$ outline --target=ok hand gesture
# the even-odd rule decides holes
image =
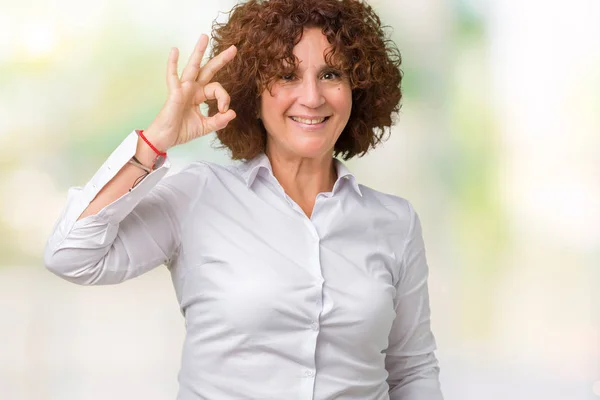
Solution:
[[[216,72],[235,57],[237,50],[235,46],[230,47],[209,61],[204,66],[200,65],[208,44],[208,36],[202,35],[198,41],[180,79],[177,70],[179,53],[177,48],[173,48],[170,53],[167,70],[167,83],[169,95],[164,105],[155,119],[145,132],[147,138],[161,151],[165,151],[174,146],[185,143],[214,131],[224,128],[236,115],[234,111],[229,109],[230,97],[220,83],[211,81]],[[218,113],[211,117],[204,116],[201,112],[199,106],[207,100],[216,100],[218,105]]]

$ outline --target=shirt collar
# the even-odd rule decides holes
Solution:
[[[268,171],[272,174],[272,168],[270,162],[268,158],[264,153],[260,153],[259,155],[245,162],[240,165],[241,174],[244,179],[246,183],[247,187],[251,187],[261,169],[264,169]]]
[[[265,153],[260,153],[258,156],[241,164],[240,168],[242,177],[243,177],[246,183],[247,187],[251,187],[255,180],[261,169],[264,169],[272,175],[272,168],[269,160]],[[351,184],[353,189],[362,197],[362,192],[355,176],[340,160],[334,159],[334,163],[337,174],[337,179],[333,188],[333,194],[340,190],[341,184],[345,179]]]
[[[337,180],[334,185],[333,192],[335,194],[340,184],[343,180],[347,180],[352,186],[356,193],[362,197],[362,192],[355,176],[340,160],[334,158],[334,162],[337,173]]]

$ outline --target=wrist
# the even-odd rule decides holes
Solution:
[[[154,139],[153,136],[148,135],[144,130],[135,130],[138,135],[138,139],[135,156],[141,164],[153,170],[162,166],[167,156],[166,152],[160,149],[160,142]]]
[[[160,152],[166,152],[173,146],[168,139],[168,135],[162,134],[161,129],[156,126],[153,122],[147,129],[142,131],[144,135],[153,146]]]
[[[155,159],[157,155],[139,136],[138,138],[137,145],[136,149],[135,156],[139,161],[140,163],[149,168],[152,168]]]

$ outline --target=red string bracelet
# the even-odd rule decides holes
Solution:
[[[162,152],[157,149],[145,136],[143,133],[145,131],[141,130],[137,130],[138,135],[142,138],[157,155],[165,157],[167,156],[167,153],[166,152]]]
[[[143,130],[136,130],[136,132],[144,141],[157,155],[153,163],[152,170],[154,170],[162,166],[166,160],[167,154],[166,152],[162,152],[157,149],[145,136],[143,133]]]

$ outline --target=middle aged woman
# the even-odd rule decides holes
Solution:
[[[179,400],[276,399],[441,400],[434,338],[431,331],[427,281],[428,271],[419,218],[407,200],[359,185],[354,175],[335,156],[346,159],[364,154],[380,142],[400,104],[400,56],[392,42],[386,39],[379,19],[369,5],[359,0],[251,0],[234,7],[227,22],[213,27],[213,57],[202,67],[201,61],[209,40],[202,36],[181,76],[177,74],[178,50],[171,50],[167,74],[169,97],[148,130],[131,132],[84,188],[71,189],[65,210],[47,244],[44,261],[51,272],[78,284],[116,284],[164,264],[169,268],[186,327],[179,382]],[[238,164],[223,166],[199,161],[167,177],[166,150],[214,131]],[[201,114],[198,105],[208,100],[210,117]]]

